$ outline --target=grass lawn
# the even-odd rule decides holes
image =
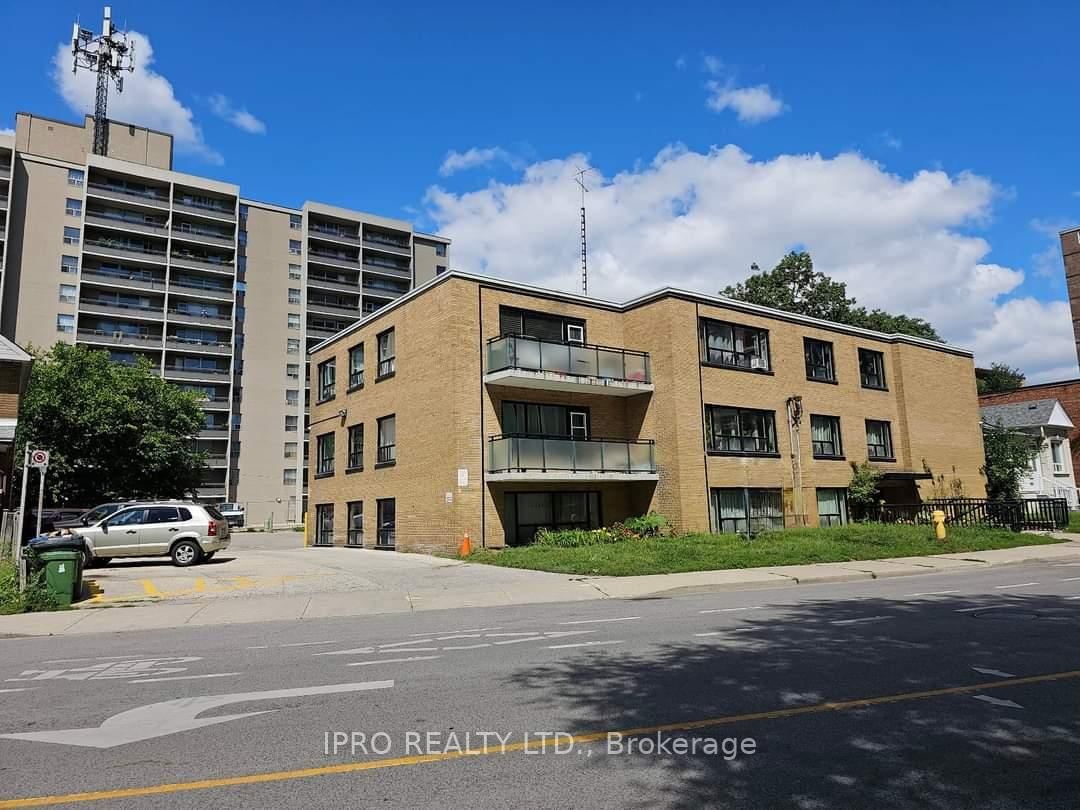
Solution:
[[[1069,532],[1073,532],[1080,533],[1080,511],[1069,511],[1069,524],[1067,530]]]
[[[834,562],[998,549],[1063,542],[1053,537],[982,528],[950,528],[948,539],[942,542],[936,541],[931,527],[875,524],[851,524],[843,526],[824,528],[799,528],[765,534],[749,541],[736,534],[693,534],[676,537],[635,540],[573,548],[532,545],[501,550],[478,550],[469,557],[469,561],[511,567],[571,574],[625,576],[825,562]]]

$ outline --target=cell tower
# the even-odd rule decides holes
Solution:
[[[79,20],[74,23],[72,38],[73,74],[80,68],[97,73],[97,79],[94,118],[93,152],[98,155],[107,156],[108,136],[107,103],[110,78],[116,84],[117,92],[123,92],[123,71],[131,72],[134,68],[134,42],[130,40],[126,32],[118,31],[112,26],[111,7],[105,6],[101,36],[95,36],[92,31],[80,27]]]
[[[590,172],[595,170],[591,168],[586,168],[578,171],[575,176],[575,182],[580,186],[581,192],[580,225],[581,224],[581,258],[583,295],[588,295],[587,268],[587,247],[585,194],[589,191],[584,182],[585,175]]]

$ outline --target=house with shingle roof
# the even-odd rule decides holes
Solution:
[[[1078,500],[1069,435],[1075,426],[1058,399],[1047,398],[981,406],[981,417],[984,424],[997,426],[1031,435],[1038,444],[1040,452],[1032,459],[1027,475],[1021,480],[1021,493],[1023,497],[1061,497],[1067,499],[1071,508],[1078,508]]]

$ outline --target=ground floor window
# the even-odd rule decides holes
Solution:
[[[846,490],[841,488],[817,488],[816,493],[819,522],[820,526],[832,526],[847,523],[846,500]]]
[[[522,545],[532,542],[540,528],[556,529],[588,529],[599,528],[602,524],[599,492],[591,491],[575,492],[521,492],[505,493],[505,521],[506,541],[508,545]]]
[[[713,488],[711,492],[711,506],[713,531],[732,533],[755,534],[763,531],[784,528],[782,489],[732,488]]]
[[[363,503],[360,501],[348,503],[347,538],[347,544],[351,546],[363,546]]]
[[[317,504],[316,509],[315,545],[332,545],[333,541],[334,527],[334,504]]]
[[[395,499],[377,499],[377,547],[394,548],[396,540],[396,504]]]

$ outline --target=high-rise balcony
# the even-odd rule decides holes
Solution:
[[[412,248],[407,238],[402,240],[396,239],[372,232],[364,233],[363,244],[365,248],[386,252],[391,255],[403,256],[411,258],[412,254]]]
[[[109,268],[96,268],[88,267],[83,269],[81,276],[81,283],[105,286],[112,288],[128,288],[158,291],[163,291],[167,288],[164,276],[158,276],[150,271],[132,271],[116,270]]]
[[[488,340],[487,348],[487,371],[483,379],[486,384],[557,391],[629,396],[654,391],[649,355],[644,352],[586,344],[549,341],[518,335],[505,335]]]
[[[174,276],[170,282],[173,294],[194,296],[221,301],[233,301],[233,287],[225,286],[203,279],[192,277]]]
[[[166,255],[163,243],[160,249],[149,245],[118,239],[93,236],[84,239],[83,246],[84,253],[113,258],[128,259],[141,262],[150,262],[162,265],[166,264]]]
[[[187,308],[185,309],[169,309],[168,318],[170,322],[194,325],[211,326],[221,328],[232,328],[232,318],[230,314],[206,310],[201,311],[195,308]]]
[[[165,341],[166,348],[192,353],[220,355],[229,355],[232,351],[232,344],[226,341],[220,340],[185,338],[167,334]]]
[[[336,252],[317,250],[309,247],[307,255],[309,263],[313,263],[333,267],[341,267],[354,270],[360,267],[359,257],[355,257],[345,252]]]
[[[108,346],[125,346],[146,349],[160,349],[162,345],[162,335],[133,333],[121,330],[107,330],[88,328],[80,328],[77,333],[77,341],[81,343]]]
[[[162,321],[164,316],[161,302],[148,305],[89,298],[82,298],[79,303],[79,311],[84,314],[118,316],[132,319]]]
[[[0,163],[0,179],[10,179],[10,172],[11,168],[10,163]]]
[[[168,233],[163,220],[161,225],[148,222],[141,215],[133,214],[129,217],[118,213],[87,210],[85,217],[86,225],[93,225],[99,227],[149,235],[165,238]]]
[[[359,234],[355,231],[351,231],[343,227],[338,227],[321,223],[313,222],[309,225],[309,237],[328,242],[336,242],[356,246],[361,245],[361,240]]]
[[[390,277],[407,280],[411,280],[412,273],[408,264],[400,263],[384,260],[379,257],[370,255],[365,253],[363,260],[363,269],[368,272],[381,274]]]
[[[208,367],[204,368],[182,367],[167,364],[163,373],[166,378],[181,380],[193,380],[219,382],[228,379],[231,374],[230,369],[221,367]]]
[[[486,481],[565,482],[592,481],[657,481],[658,473],[655,458],[655,445],[653,441],[629,441],[610,439],[585,439],[524,435],[491,436],[488,443]]]
[[[174,240],[179,241],[233,248],[235,245],[235,237],[231,234],[225,234],[219,231],[192,226],[187,223],[172,226],[172,236]]]
[[[109,200],[126,202],[159,210],[168,210],[169,204],[167,193],[163,191],[158,191],[148,188],[129,187],[124,185],[98,181],[94,181],[87,184],[87,195]]]
[[[173,207],[177,212],[229,222],[236,222],[236,213],[231,204],[223,201],[219,202],[208,198],[188,197],[178,197],[174,198]]]
[[[307,283],[309,288],[317,288],[321,289],[354,293],[358,293],[359,283],[357,278],[350,279],[343,276],[328,276],[314,272],[309,271],[307,278]]]
[[[189,253],[174,252],[169,259],[169,264],[174,267],[201,270],[230,275],[235,274],[232,260],[224,257],[212,258],[208,255],[204,255]]]

